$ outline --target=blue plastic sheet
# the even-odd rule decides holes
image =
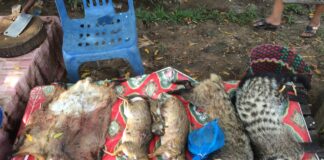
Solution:
[[[193,160],[200,160],[207,159],[207,156],[217,150],[223,147],[225,143],[225,137],[223,132],[219,126],[218,125],[218,121],[217,119],[208,123],[203,127],[197,130],[191,132],[188,137],[188,147],[189,151],[193,154]]]

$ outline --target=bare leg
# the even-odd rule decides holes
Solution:
[[[324,13],[324,5],[316,5],[316,7],[315,11],[314,16],[311,20],[309,24],[306,28],[306,29],[301,35],[301,37],[308,38],[315,36],[317,30],[320,25],[321,14]]]
[[[324,5],[316,5],[316,7],[315,11],[314,16],[311,20],[310,22],[310,26],[317,27],[321,26],[320,25],[321,14],[324,13]]]
[[[276,30],[281,23],[281,19],[284,8],[283,0],[274,0],[273,11],[272,9],[272,14],[265,19],[262,19],[255,22],[253,26],[257,29],[274,30]]]
[[[282,0],[275,0],[273,8],[272,13],[267,19],[266,17],[266,22],[267,22],[274,25],[280,25],[281,23],[281,19],[284,8],[284,5]]]

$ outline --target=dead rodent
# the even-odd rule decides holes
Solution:
[[[180,100],[174,96],[170,96],[160,105],[152,100],[151,107],[159,108],[162,118],[163,116],[164,128],[164,134],[161,138],[161,146],[155,150],[152,154],[148,154],[150,158],[157,156],[161,156],[165,159],[180,160],[185,160],[185,148],[187,140],[187,136],[189,131],[189,120],[188,120],[185,108]],[[160,106],[153,106],[158,105]]]
[[[17,150],[16,155],[32,155],[39,159],[96,159],[99,151],[104,145],[109,123],[111,108],[112,104],[116,101],[117,97],[112,86],[99,86],[91,82],[91,79],[86,79],[80,81],[67,90],[54,95],[52,101],[46,103],[38,110],[33,113],[28,121],[26,126],[18,140],[15,146]]]
[[[212,159],[237,160],[253,160],[253,152],[250,145],[250,141],[244,130],[243,124],[238,117],[232,104],[227,93],[225,92],[222,79],[217,74],[211,74],[210,78],[205,80],[194,86],[190,84],[193,88],[184,92],[179,92],[184,98],[198,107],[202,108],[209,116],[209,121],[216,119],[219,119],[219,124],[225,135],[225,146],[216,153],[212,155]]]
[[[151,126],[152,122],[150,114],[148,102],[140,96],[134,96],[128,99],[130,100],[125,100],[124,107],[124,113],[127,119],[126,122],[126,128],[125,128],[122,136],[120,145],[118,145],[113,153],[105,152],[108,154],[113,156],[117,156],[123,153],[131,160],[148,160],[148,144],[152,137],[151,130]]]

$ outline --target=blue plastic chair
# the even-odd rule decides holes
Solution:
[[[63,39],[63,55],[66,68],[68,75],[69,82],[76,82],[79,78],[79,68],[81,64],[85,62],[121,58],[127,60],[136,75],[140,75],[144,73],[144,69],[142,63],[137,44],[136,20],[133,0],[128,0],[128,11],[117,13],[114,8],[112,0],[106,1],[108,0],[83,0],[85,15],[83,19],[71,19],[67,14],[66,8],[63,0],[56,0],[56,5],[60,16],[64,34]]]

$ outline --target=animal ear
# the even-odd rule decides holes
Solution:
[[[319,143],[311,142],[304,142],[302,143],[298,143],[300,144],[304,151],[305,152],[315,153],[324,152],[324,148],[322,145],[321,147]]]

